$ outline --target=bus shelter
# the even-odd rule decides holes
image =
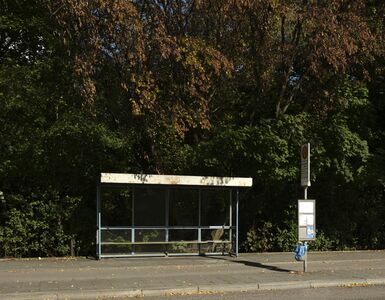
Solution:
[[[238,255],[239,234],[238,236],[240,189],[252,187],[252,178],[232,177],[187,176],[167,175],[107,173],[102,173],[100,183],[97,187],[97,213],[96,254],[98,259],[109,257],[189,255],[208,255],[223,254]]]

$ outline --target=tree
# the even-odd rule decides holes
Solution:
[[[385,243],[385,237],[378,228],[383,228],[384,175],[383,171],[384,137],[384,4],[377,1],[306,1],[240,0],[236,1],[200,0],[103,1],[57,0],[14,1],[2,0],[0,24],[0,189],[3,193],[1,204],[0,239],[11,241],[0,249],[2,255],[60,255],[68,252],[69,239],[76,238],[84,254],[93,248],[94,226],[93,213],[95,184],[101,171],[254,176],[255,188],[244,200],[244,237],[248,227],[266,237],[278,236],[271,249],[284,248],[283,238],[293,236],[295,201],[299,193],[299,145],[311,141],[314,184],[311,191],[321,204],[318,224],[333,243],[325,242],[326,247],[379,247]],[[29,225],[40,232],[52,229],[43,243],[37,243],[35,232],[26,230]],[[331,205],[350,208],[331,212]],[[12,240],[15,231],[24,237]],[[376,228],[369,226],[369,219],[375,220]]]

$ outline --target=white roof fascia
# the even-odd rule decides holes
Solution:
[[[222,177],[200,176],[165,175],[141,174],[113,173],[101,173],[101,183],[128,184],[158,185],[175,185],[198,186],[227,187],[251,187],[253,182],[252,183],[252,178],[240,177]]]

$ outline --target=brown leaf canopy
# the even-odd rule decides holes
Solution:
[[[262,113],[259,107],[271,107],[271,113],[278,117],[295,104],[303,110],[308,110],[319,105],[311,99],[312,82],[324,82],[333,77],[345,78],[347,74],[360,78],[367,76],[366,67],[379,55],[383,55],[383,25],[380,12],[371,10],[371,4],[362,0],[300,1],[253,0],[224,1],[214,0],[179,1],[155,0],[147,1],[58,0],[50,2],[50,8],[64,30],[63,38],[70,44],[75,63],[74,70],[81,82],[81,91],[85,107],[92,109],[100,91],[102,78],[109,75],[103,71],[106,65],[110,65],[118,82],[111,83],[119,88],[120,97],[125,98],[131,114],[144,116],[149,122],[162,121],[173,126],[181,134],[195,127],[206,128],[210,126],[210,115],[222,106],[223,90],[230,89],[239,97],[246,95],[248,99],[238,102],[242,107],[240,113],[252,122]]]

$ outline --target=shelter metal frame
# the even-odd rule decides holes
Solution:
[[[175,176],[167,175],[133,174],[110,173],[102,173],[100,183],[97,187],[96,200],[96,219],[97,223],[96,238],[96,255],[97,259],[112,257],[153,256],[200,255],[221,255],[228,254],[238,256],[239,246],[239,188],[246,188],[252,186],[252,178],[230,177]],[[102,198],[101,193],[101,188],[106,186],[118,188],[127,187],[132,187],[132,226],[102,226],[101,203]],[[161,187],[166,189],[165,210],[165,226],[135,226],[135,188],[138,187]],[[171,188],[177,188],[198,189],[198,226],[169,226],[169,196]],[[202,189],[225,189],[229,191],[229,225],[215,226],[202,226],[201,222],[202,194]],[[113,242],[102,242],[102,230],[131,230],[131,237],[130,241],[117,243]],[[140,242],[136,241],[135,236],[136,230],[164,230],[165,234],[164,241],[152,241]],[[197,230],[197,240],[187,241],[169,241],[169,230]],[[228,240],[202,240],[202,230],[217,230],[229,230],[229,236]],[[199,251],[191,253],[168,253],[168,246],[180,242],[187,244],[196,244]],[[132,249],[131,253],[115,254],[104,254],[102,251],[102,245],[120,244],[130,245]],[[154,253],[135,253],[135,245],[155,245],[157,244],[165,246],[165,251]],[[210,243],[215,244],[222,244],[222,252],[201,252],[201,245]],[[235,224],[233,224],[233,192],[235,188]],[[225,252],[224,244],[229,244],[231,251]],[[235,244],[233,244],[233,235],[235,232]]]

